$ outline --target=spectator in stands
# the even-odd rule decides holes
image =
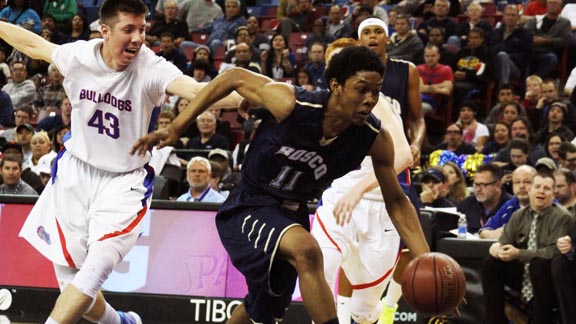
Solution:
[[[39,120],[38,129],[48,132],[50,132],[54,130],[62,125],[71,126],[71,121],[72,107],[69,98],[65,97],[60,104],[60,113],[56,114],[52,116],[47,116],[41,120]]]
[[[37,34],[39,34],[42,28],[41,20],[37,12],[30,8],[29,2],[26,0],[7,0],[7,6],[3,8],[0,12],[0,20],[6,21],[16,25],[18,25]]]
[[[22,168],[21,179],[32,187],[39,194],[43,191],[44,185],[39,177],[36,173],[32,172],[30,165],[23,165]],[[24,161],[24,156],[22,146],[12,141],[6,144],[1,148],[2,154],[7,155],[17,155],[20,161]]]
[[[475,27],[470,29],[467,41],[467,45],[458,51],[456,55],[456,63],[454,73],[454,101],[457,105],[466,99],[471,99],[474,95],[484,98],[486,91],[489,82],[493,80],[495,75],[494,66],[494,58],[490,49],[486,46],[484,32],[481,28]]]
[[[476,153],[475,147],[467,143],[462,140],[463,135],[463,131],[461,126],[455,123],[448,126],[445,133],[444,138],[444,142],[435,147],[435,150],[449,150],[457,155],[468,154],[472,154]]]
[[[226,0],[225,5],[225,15],[214,19],[214,21],[208,30],[210,33],[207,43],[213,53],[215,53],[217,48],[227,45],[226,41],[230,40],[234,40],[236,30],[241,26],[246,25],[246,18],[241,15],[241,4],[239,0]]]
[[[195,156],[187,163],[187,179],[190,189],[184,194],[177,198],[177,201],[182,202],[205,202],[220,203],[226,199],[222,196],[209,185],[209,180],[211,176],[211,167],[210,162],[205,157]]]
[[[552,261],[551,269],[554,286],[559,303],[563,323],[576,323],[576,309],[573,302],[576,298],[576,262],[574,256],[576,252],[576,227],[573,226],[568,235],[558,238],[556,245],[561,254],[555,257]]]
[[[236,48],[238,44],[244,43],[249,46],[251,55],[249,58],[249,62],[259,62],[260,52],[259,48],[252,45],[252,38],[249,31],[247,26],[239,26],[235,33],[235,45],[229,48],[226,52],[224,60],[225,63],[235,63],[236,58],[235,57]],[[269,41],[266,37],[266,43]],[[222,65],[219,69],[222,70]]]
[[[188,38],[188,26],[186,22],[178,19],[178,8],[177,3],[173,0],[169,0],[164,3],[163,14],[164,12],[163,19],[157,19],[150,30],[146,35],[149,41],[154,45],[158,44],[161,40],[161,36],[166,33],[172,34],[174,38],[174,44],[177,49],[182,42]],[[205,2],[203,1],[198,1],[198,3]]]
[[[333,42],[336,38],[331,34],[327,31],[325,23],[323,18],[318,18],[313,22],[312,32],[310,32],[306,40],[305,45],[309,50],[314,43],[320,43],[324,45],[324,47]]]
[[[312,74],[312,83],[316,88],[325,89],[327,88],[327,84],[324,76],[324,72],[326,67],[325,56],[325,51],[326,45],[321,42],[313,42],[308,49],[308,62],[304,67]]]
[[[495,59],[496,69],[499,85],[509,84],[512,80],[517,82],[521,80],[523,73],[529,62],[530,58],[530,52],[532,45],[532,36],[530,32],[518,25],[520,14],[517,6],[511,4],[504,7],[502,25],[493,31],[490,41],[490,47],[496,56]]]
[[[446,42],[446,34],[445,30],[441,27],[431,27],[428,32],[428,41],[424,45],[435,45],[438,47],[440,55],[439,63],[450,66],[450,67],[455,66],[456,56],[454,50],[448,49]],[[416,55],[414,63],[418,65],[424,63],[424,49]]]
[[[564,123],[572,132],[576,132],[576,110],[574,106],[571,102],[562,100],[559,96],[559,88],[558,81],[551,79],[545,79],[542,85],[542,100],[538,101],[537,105],[536,105],[538,125],[536,125],[538,129],[547,126],[548,122],[548,117],[551,106],[554,102],[562,101],[565,104],[567,109],[564,118]]]
[[[395,29],[395,33],[391,34],[389,43],[386,47],[386,51],[389,57],[414,62],[416,54],[423,51],[424,46],[420,38],[415,33],[410,30],[410,24],[409,17],[405,15],[398,15],[396,18],[394,27]]]
[[[465,214],[468,222],[468,232],[475,233],[490,219],[511,196],[502,190],[500,181],[501,177],[501,169],[493,163],[489,163],[478,166],[473,182],[474,194],[464,199],[457,207],[458,211]]]
[[[55,65],[50,64],[48,68],[48,73],[47,84],[39,88],[36,94],[34,105],[37,110],[49,109],[53,109],[58,108],[62,100],[67,97],[62,85],[64,78]]]
[[[52,140],[53,146],[53,150],[56,152],[60,152],[60,151],[64,146],[63,141],[64,137],[70,130],[71,129],[69,125],[60,125],[60,126],[53,130],[52,135],[53,133]]]
[[[477,108],[473,101],[464,101],[459,107],[459,116],[456,124],[460,125],[463,130],[462,141],[476,148],[477,151],[480,152],[488,140],[490,135],[487,127],[475,119]]]
[[[212,162],[218,163],[223,171],[223,174],[220,181],[220,192],[229,191],[240,182],[241,175],[240,172],[233,171],[232,168],[230,156],[230,151],[217,148],[210,151],[208,155],[208,159]]]
[[[232,153],[233,167],[233,171],[240,171],[243,160],[248,149],[251,141],[252,140],[257,128],[262,120],[258,119],[253,119],[253,118],[246,121],[244,125],[244,130],[246,135],[244,140],[243,138],[235,147]]]
[[[506,202],[502,206],[486,223],[484,226],[479,229],[479,237],[485,239],[499,239],[503,231],[504,226],[510,219],[513,213],[519,209],[529,205],[529,193],[533,180],[537,173],[536,169],[534,167],[527,165],[522,165],[515,169],[511,175],[512,189],[514,196]]]
[[[179,69],[183,72],[186,72],[187,64],[187,59],[185,55],[178,51],[175,41],[175,36],[169,32],[166,32],[160,35],[160,46],[161,50],[156,54],[159,56],[164,58],[173,64]]]
[[[0,128],[4,129],[9,128],[14,126],[14,111],[10,96],[5,92],[0,90]],[[0,133],[0,137],[3,135]]]
[[[327,32],[329,33],[337,39],[340,38],[346,38],[353,37],[354,33],[354,29],[351,24],[343,19],[343,11],[340,5],[334,4],[329,8],[328,18],[326,28]]]
[[[285,39],[289,39],[290,34],[294,32],[304,32],[308,33],[312,32],[314,22],[320,17],[320,16],[313,7],[311,0],[297,0],[298,11],[285,17],[280,18],[280,23],[278,27],[278,31],[283,35]]]
[[[7,84],[2,87],[2,91],[4,91],[10,96],[13,106],[17,108],[21,106],[29,104],[33,104],[36,92],[36,88],[33,81],[26,78],[28,77],[26,65],[21,61],[17,61],[12,63],[11,71],[12,77],[12,82]]]
[[[561,168],[554,171],[553,174],[555,181],[554,196],[557,201],[565,208],[571,213],[572,217],[576,220],[576,176],[573,172],[565,168]]]
[[[526,78],[525,85],[526,90],[524,97],[521,103],[523,107],[525,107],[527,115],[530,121],[534,125],[538,125],[539,123],[537,119],[538,111],[536,110],[536,106],[540,100],[543,100],[542,89],[543,79],[536,75],[531,75]]]
[[[309,91],[314,91],[315,87],[313,83],[313,78],[311,73],[306,67],[302,67],[298,69],[296,78],[295,83],[296,86],[299,86],[304,88]]]
[[[540,144],[544,144],[549,136],[553,133],[557,133],[559,134],[568,141],[572,141],[574,137],[574,133],[565,125],[565,119],[567,115],[568,108],[567,108],[566,104],[560,101],[556,101],[551,104],[548,113],[548,125],[541,128],[535,133],[535,143]]]
[[[447,102],[448,98],[452,94],[454,77],[450,66],[439,63],[440,56],[438,47],[435,45],[427,45],[424,50],[424,57],[425,63],[417,66],[421,78],[420,89],[422,96],[422,105],[423,113],[425,114],[437,109],[441,109],[443,103]]]
[[[21,145],[24,156],[23,162],[25,167],[28,166],[33,166],[28,164],[28,161],[31,161],[32,152],[30,144],[32,136],[34,135],[34,128],[29,124],[23,124],[16,127],[15,134],[15,139],[16,143]]]
[[[551,158],[547,157],[541,157],[536,163],[535,167],[538,173],[545,173],[552,174],[555,170],[559,169],[558,168],[556,164]]]
[[[0,136],[5,138],[9,142],[15,140],[15,132],[17,127],[23,124],[29,124],[34,116],[34,111],[30,105],[24,105],[14,110],[14,115],[15,127],[5,129],[1,131]]]
[[[560,145],[558,150],[558,154],[560,158],[560,167],[568,169],[572,171],[576,171],[576,146],[569,142],[565,142]]]
[[[551,133],[548,137],[544,145],[544,147],[546,151],[547,157],[551,158],[555,163],[558,167],[560,162],[559,159],[560,158],[558,152],[561,144],[566,141],[560,134],[556,133]]]
[[[67,25],[72,20],[78,9],[76,0],[50,0],[45,2],[43,13],[43,15],[50,14],[55,18],[56,24],[62,27]],[[88,23],[85,24],[88,25]]]
[[[31,195],[36,196],[39,194],[32,187],[21,179],[22,169],[22,161],[19,156],[11,154],[6,154],[0,161],[1,176],[4,183],[0,185],[0,195],[4,195],[8,194],[13,195]]]
[[[276,16],[278,20],[281,20],[288,17],[291,17],[298,14],[300,11],[299,5],[297,0],[279,0],[277,8],[277,12]]]
[[[434,3],[433,10],[434,16],[428,20],[421,23],[417,26],[417,31],[418,35],[424,43],[428,38],[428,34],[431,27],[439,27],[443,28],[447,37],[452,35],[456,35],[456,25],[449,16],[450,9],[451,3],[447,0],[435,0]]]
[[[251,16],[247,18],[246,26],[249,32],[249,36],[251,40],[250,43],[252,47],[258,49],[258,53],[269,45],[269,41],[267,36],[260,32],[259,27],[259,23],[258,18],[254,16]]]
[[[64,38],[64,33],[63,35],[62,30],[57,29],[56,21],[53,15],[49,13],[43,13],[41,23],[43,31],[45,29],[49,30],[52,34],[52,39],[54,43],[58,43],[60,40]]]
[[[524,165],[535,165],[528,162],[529,144],[524,139],[518,138],[513,138],[508,145],[509,158],[509,162],[501,166],[503,173],[502,180],[501,178],[502,187],[506,192],[511,193],[513,192],[512,183],[512,172],[518,167]]]
[[[499,86],[497,92],[497,102],[491,109],[484,123],[490,128],[494,125],[494,123],[503,119],[504,104],[507,103],[517,101],[515,91],[511,84],[505,84]],[[524,116],[526,115],[524,110],[522,107],[520,114]]]
[[[267,76],[276,80],[279,80],[293,77],[296,64],[296,60],[294,55],[288,47],[287,39],[281,34],[275,34],[270,41],[270,50],[265,50],[261,52],[260,61],[262,73]],[[310,0],[301,0],[305,2]]]
[[[154,11],[154,19],[162,19],[164,13],[163,13],[166,2],[171,1],[171,0],[157,0],[159,1],[154,1],[156,4]],[[183,9],[184,5],[190,0],[173,0],[174,2],[175,1],[178,7],[181,14],[183,13]]]
[[[538,174],[534,177],[529,194],[529,206],[514,213],[504,228],[503,232],[498,241],[490,246],[489,252],[490,256],[482,263],[482,284],[487,314],[487,323],[508,323],[504,310],[504,291],[506,286],[521,293],[523,300],[531,304],[532,310],[532,323],[538,324],[550,323],[552,318],[556,299],[553,287],[550,283],[552,279],[550,267],[552,258],[560,253],[556,245],[557,238],[565,236],[574,225],[571,217],[566,210],[553,203],[554,179],[551,175]]]
[[[463,200],[470,195],[466,184],[466,180],[462,171],[458,165],[452,161],[448,161],[442,166],[444,170],[447,175],[448,185],[449,186],[448,191],[447,198],[457,205]]]
[[[40,176],[39,166],[45,164],[50,165],[51,161],[58,154],[52,150],[52,143],[49,137],[48,133],[42,131],[40,132],[36,132],[32,137],[30,144],[32,152],[32,155],[30,160],[32,165],[31,170]],[[44,161],[44,163],[41,162]]]
[[[542,146],[535,144],[533,141],[534,136],[532,128],[527,118],[521,116],[516,118],[511,124],[510,129],[510,139],[520,138],[528,142],[529,146],[528,160],[530,165],[534,165],[539,158],[547,156]],[[500,150],[494,158],[492,162],[502,162],[502,165],[510,162],[510,153],[508,147],[507,147]]]
[[[466,8],[466,15],[468,19],[465,21],[457,24],[456,29],[456,33],[453,37],[457,37],[460,44],[462,48],[466,46],[469,40],[469,33],[472,29],[477,28],[481,29],[483,33],[483,37],[487,45],[489,41],[492,31],[492,26],[487,22],[482,20],[482,15],[483,9],[481,4],[477,1],[472,1]]]
[[[443,167],[430,167],[423,172],[421,180],[422,184],[422,191],[420,194],[420,198],[422,205],[437,208],[455,207],[455,204],[446,197],[449,186],[447,177],[444,173]]]
[[[186,23],[188,28],[188,33],[199,32],[209,32],[209,29],[217,18],[223,17],[224,13],[221,7],[213,0],[197,0],[195,1],[184,1],[181,9],[180,10],[181,14],[180,15]]]
[[[512,102],[506,102],[501,105],[502,109],[502,113],[500,117],[499,116],[499,121],[500,121],[508,125],[511,125],[512,121],[513,121],[518,117],[521,115],[522,111],[521,107],[519,103],[515,101],[510,101]]]
[[[8,57],[10,53],[6,47],[2,46],[2,44],[0,44],[0,87],[5,85],[7,81],[7,79],[11,78],[11,73],[10,68],[6,62],[6,60]]]
[[[234,49],[234,57],[232,61],[233,63],[221,63],[219,74],[220,73],[229,68],[234,67],[240,67],[251,71],[257,73],[261,73],[260,66],[258,63],[252,61],[252,48],[247,44],[242,42],[236,45]]]
[[[230,143],[228,138],[216,132],[217,120],[216,116],[211,112],[207,111],[197,116],[197,127],[200,134],[191,138],[185,146],[186,149],[210,149],[219,148],[229,150],[230,148]],[[192,156],[188,155],[184,159],[188,159]]]
[[[209,79],[203,81],[205,82],[209,81],[213,78],[218,74],[218,70],[215,66],[214,61],[211,50],[206,46],[203,45],[196,47],[194,54],[194,59],[190,68],[189,75],[193,71],[193,67],[201,62],[205,66],[207,66],[206,72]]]
[[[571,37],[571,25],[569,20],[560,16],[562,9],[562,0],[547,0],[547,14],[543,17],[532,17],[526,22],[525,29],[529,30],[533,35],[533,45],[531,49],[532,64],[531,65],[531,74],[536,74],[543,78],[550,75],[550,73],[556,70],[561,51],[570,43]]]
[[[89,30],[89,23],[84,15],[79,13],[75,13],[69,23],[70,25],[69,31],[65,34],[64,38],[60,42],[61,44],[74,42],[78,40],[88,40]]]
[[[360,6],[370,9],[372,13],[370,14],[374,17],[378,18],[384,22],[386,24],[388,24],[388,15],[386,11],[383,7],[379,5],[380,0],[360,0],[359,5],[355,5],[354,8],[352,16],[354,16],[354,12],[356,12]]]

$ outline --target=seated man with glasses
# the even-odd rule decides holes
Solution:
[[[502,190],[502,185],[500,181],[502,174],[502,170],[496,165],[492,163],[479,166],[473,181],[474,194],[464,199],[457,207],[458,211],[466,215],[468,224],[468,232],[475,233],[499,210],[502,205],[512,197],[511,195]]]

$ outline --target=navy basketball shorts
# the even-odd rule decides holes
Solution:
[[[297,279],[296,269],[288,262],[278,256],[279,243],[285,232],[296,226],[302,226],[309,231],[309,221],[307,212],[290,211],[278,205],[274,206],[251,207],[243,208],[237,205],[231,209],[221,209],[216,219],[216,223],[220,238],[234,265],[245,277],[248,287],[248,293],[244,300],[244,305],[249,316],[255,323],[274,324],[283,317],[286,309],[290,304]]]

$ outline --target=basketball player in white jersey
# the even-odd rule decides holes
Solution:
[[[358,170],[353,171],[334,181],[329,189],[323,193],[321,203],[317,210],[312,232],[323,251],[325,276],[330,287],[334,288],[340,266],[352,285],[352,295],[346,303],[341,303],[342,296],[338,296],[338,313],[340,323],[350,323],[350,314],[356,323],[373,323],[377,321],[382,309],[380,299],[388,283],[399,255],[400,238],[385,207],[381,192],[374,174],[370,157],[366,157]],[[399,173],[412,163],[412,154],[404,132],[398,102],[380,93],[380,99],[372,111],[390,131],[395,151],[394,169]],[[355,40],[339,39],[327,48],[326,61],[344,47],[355,45]]]
[[[71,132],[66,137],[64,147],[55,160],[51,180],[31,212],[20,234],[45,256],[53,262],[61,293],[46,323],[65,324],[75,323],[82,317],[96,323],[125,324],[141,323],[139,316],[132,312],[117,312],[103,298],[100,288],[113,269],[131,249],[140,233],[141,221],[149,206],[154,178],[154,171],[148,164],[150,154],[136,156],[129,154],[132,144],[153,129],[155,112],[162,104],[167,93],[191,100],[202,86],[144,46],[147,6],[142,0],[105,0],[100,9],[101,30],[103,39],[58,45],[49,42],[17,26],[0,21],[0,37],[28,56],[55,64],[65,78],[63,86],[73,106]],[[233,99],[225,106],[235,106],[237,101]]]

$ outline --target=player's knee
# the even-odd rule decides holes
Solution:
[[[316,241],[312,239],[310,242],[305,242],[299,247],[297,255],[295,256],[296,264],[297,269],[302,270],[309,270],[318,268],[322,268],[322,252],[318,245]]]
[[[364,301],[352,298],[350,305],[350,309],[351,315],[355,322],[361,324],[369,324],[377,322],[379,318],[382,308],[380,301],[378,300],[374,303],[368,303]]]
[[[88,254],[84,263],[74,278],[71,283],[80,291],[91,298],[95,298],[102,285],[112,271],[115,265],[121,261],[121,254],[112,246],[104,241],[99,241],[94,243],[90,246]]]

